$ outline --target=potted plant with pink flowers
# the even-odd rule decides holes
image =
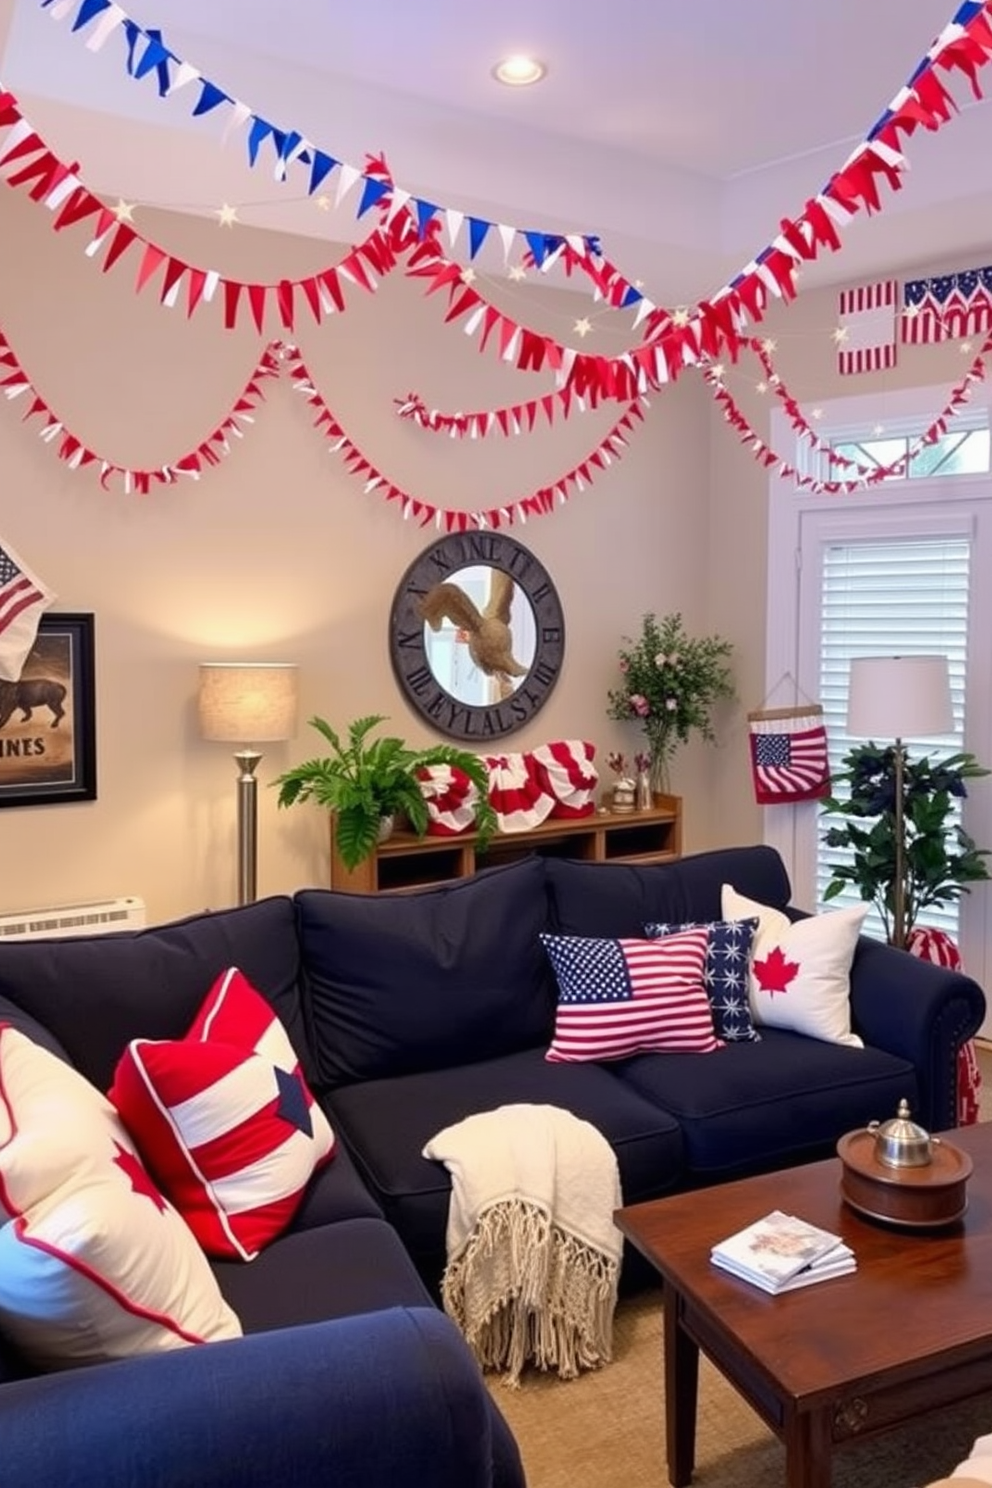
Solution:
[[[679,745],[687,742],[694,731],[710,742],[715,739],[711,718],[712,706],[720,699],[732,699],[735,695],[729,664],[733,644],[718,636],[695,638],[686,635],[681,614],[676,612],[659,619],[651,612],[644,616],[640,638],[623,637],[626,644],[619,649],[618,662],[623,684],[609,691],[607,717],[618,721],[639,723],[646,737],[651,761],[651,786],[654,793],[667,793],[670,759]]]

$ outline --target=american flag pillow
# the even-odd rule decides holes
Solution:
[[[172,1041],[132,1040],[118,1064],[110,1096],[147,1166],[208,1254],[250,1260],[290,1223],[313,1171],[333,1155],[334,1134],[305,1082],[290,1040],[272,1007],[235,967],[219,976],[185,1039]]]
[[[660,939],[607,939],[545,934],[540,936],[555,972],[559,993],[553,1039],[545,1057],[552,1062],[615,1059],[647,1051],[711,1052],[724,1046],[714,1030],[713,1017],[703,981],[708,941],[707,930],[702,927]]]
[[[761,1036],[754,1025],[749,1004],[749,974],[752,945],[758,925],[757,917],[737,920],[724,920],[701,923],[708,936],[704,980],[712,1011],[716,1034],[727,1042],[760,1041]],[[700,922],[684,923],[648,923],[643,927],[648,937],[662,937],[700,927]]]

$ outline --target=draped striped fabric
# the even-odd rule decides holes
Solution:
[[[980,1093],[982,1078],[974,1040],[970,1040],[959,1049],[957,1068],[957,1124],[962,1126],[976,1123],[980,1117]],[[948,934],[939,928],[915,926],[909,935],[906,948],[914,955],[952,970],[963,970],[960,953],[956,944]]]

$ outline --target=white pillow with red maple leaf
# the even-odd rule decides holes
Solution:
[[[850,1013],[850,968],[868,906],[862,904],[793,922],[780,910],[754,902],[726,884],[722,886],[722,913],[726,919],[758,918],[750,959],[749,998],[753,1020],[759,1025],[784,1029],[826,1041],[861,1048],[864,1041],[852,1031]]]

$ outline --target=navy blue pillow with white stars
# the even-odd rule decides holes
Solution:
[[[759,921],[755,918],[728,921],[676,923],[649,923],[644,926],[645,935],[653,939],[695,928],[706,928],[708,934],[707,951],[704,967],[704,980],[713,1015],[715,1031],[726,1042],[760,1041],[761,1036],[753,1022],[748,998],[749,966],[752,944]]]

